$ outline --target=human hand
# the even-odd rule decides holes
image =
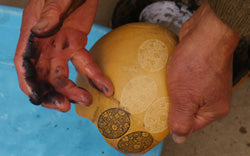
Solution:
[[[218,19],[205,0],[202,5],[190,19],[185,23],[181,29],[179,37],[180,41],[172,57],[169,67],[168,77],[170,100],[169,125],[174,141],[178,143],[183,143],[191,133],[196,131],[204,127],[214,121],[220,119],[228,114],[230,108],[230,104],[232,88],[232,69],[233,53],[239,40],[240,36],[230,28]]]
[[[64,0],[60,1],[56,0],[31,0],[23,12],[23,19],[19,41],[14,61],[17,71],[20,87],[24,93],[30,97],[30,100],[33,104],[38,105],[42,104],[45,108],[50,108],[65,112],[70,109],[70,101],[74,101],[81,105],[86,106],[92,103],[92,96],[85,90],[76,86],[72,81],[68,79],[69,74],[68,61],[71,60],[78,72],[85,76],[88,81],[95,87],[107,96],[111,96],[113,93],[113,87],[108,78],[103,75],[98,67],[94,62],[89,52],[84,49],[87,41],[87,35],[89,32],[93,23],[97,6],[97,0]]]

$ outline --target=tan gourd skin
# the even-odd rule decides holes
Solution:
[[[95,124],[105,139],[111,146],[124,153],[129,154],[141,154],[147,152],[159,143],[168,135],[169,131],[167,123],[169,105],[167,85],[167,64],[174,49],[177,43],[177,37],[165,28],[154,24],[144,23],[133,23],[118,28],[112,31],[99,40],[90,51],[93,55],[95,61],[99,66],[104,74],[111,80],[114,86],[114,95],[109,99],[88,84],[86,80],[79,74],[77,78],[77,85],[86,89],[93,95],[93,105],[85,107],[76,104],[76,111],[78,115],[89,119]]]

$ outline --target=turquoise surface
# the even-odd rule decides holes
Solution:
[[[20,27],[21,23],[22,9],[4,6],[0,6],[0,87],[0,156],[124,156],[106,143],[105,141],[94,124],[87,119],[80,117],[76,114],[74,106],[72,108],[69,112],[63,113],[30,104],[28,97],[22,93],[18,86],[18,81],[13,61],[15,50],[18,40]],[[97,40],[105,34],[110,31],[110,29],[99,25],[94,25],[88,37],[88,42],[87,49],[90,49]],[[149,152],[142,156],[159,156],[161,152],[162,143]],[[76,75],[74,67],[70,63],[70,78],[75,81]]]

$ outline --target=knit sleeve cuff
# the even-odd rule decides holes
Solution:
[[[218,18],[219,18],[226,24],[234,30],[239,33],[243,36],[247,36],[250,35],[250,0],[207,0],[210,5],[211,9],[214,11]]]

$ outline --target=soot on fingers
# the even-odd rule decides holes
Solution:
[[[55,40],[53,39],[51,42],[52,47],[55,48],[56,48]]]
[[[25,52],[23,56],[24,58],[31,59],[38,59],[39,55],[37,46],[35,42],[35,37],[32,33],[29,37],[28,42],[26,46]]]
[[[67,86],[68,85],[68,81],[64,78],[56,78],[55,83],[56,81],[56,86],[60,88],[63,88]]]
[[[25,70],[25,80],[30,84],[35,84],[37,79],[37,75],[36,70],[32,62],[28,59],[24,59],[23,62],[23,66]]]
[[[49,92],[43,97],[42,101],[47,104],[52,104],[63,103],[64,99],[64,96],[63,95],[59,93],[54,90],[54,91]]]
[[[38,58],[39,57],[39,53],[36,47],[34,40],[34,36],[32,35],[30,35],[25,51],[25,53],[23,55],[23,62],[22,66],[24,67],[25,71],[25,78],[27,82],[32,84],[36,83],[37,75],[36,70],[34,66],[34,64]]]
[[[62,66],[59,65],[59,67],[58,65],[54,71],[55,75],[60,76],[61,76],[66,69]]]
[[[30,102],[35,105],[40,105],[42,102],[39,89],[35,88],[37,89],[33,89],[32,92],[32,93],[30,97]]]
[[[30,96],[30,102],[35,105],[40,105],[44,100],[51,101],[53,96],[58,96],[55,92],[54,94],[55,91],[52,85],[45,81],[38,81],[38,77],[37,72],[35,66],[36,62],[38,59],[40,55],[40,52],[38,48],[36,47],[38,46],[36,42],[35,41],[35,36],[32,34],[31,34],[28,40],[28,44],[27,42],[25,53],[23,55],[23,66],[25,70],[24,76],[25,74],[25,79],[32,90],[32,92]],[[40,72],[42,72],[42,69],[40,69]],[[52,93],[52,95],[49,94]]]
[[[25,52],[23,55],[23,63],[22,65],[25,70],[24,77],[25,75],[25,79],[30,87],[31,87],[32,91],[32,92],[30,96],[30,102],[35,105],[40,105],[41,103],[40,90],[38,86],[37,85],[37,75],[36,70],[34,64],[38,58],[39,57],[39,53],[36,47],[34,40],[34,36],[32,35],[29,36],[28,42],[26,46]]]
[[[96,86],[92,79],[88,79],[89,84],[94,88],[100,92],[103,93],[103,91]]]
[[[106,86],[103,85],[103,87],[105,91],[106,92],[110,91],[109,90]]]
[[[69,42],[67,38],[64,43],[63,41],[62,48],[62,50],[64,50],[68,48],[69,46]]]
[[[53,86],[51,85],[47,82],[39,82],[38,89],[37,87],[32,89],[32,93],[30,97],[30,102],[35,105],[39,105],[41,104],[43,100],[43,96],[49,93],[49,92],[53,92],[54,90]]]
[[[49,92],[55,91],[54,90],[54,89],[52,85],[47,82],[42,82],[38,83],[40,84],[40,92],[44,93],[42,94],[45,95]]]

